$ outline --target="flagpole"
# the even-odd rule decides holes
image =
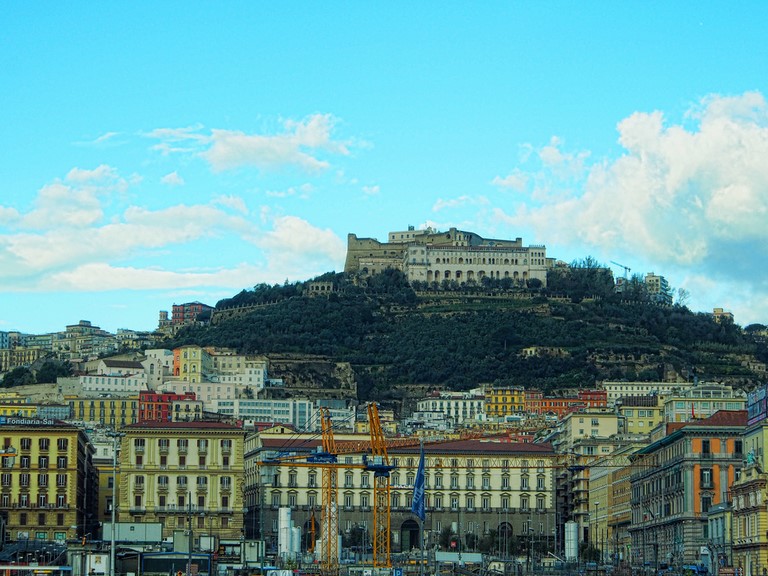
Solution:
[[[423,441],[423,437],[420,441],[420,452],[419,463],[414,483],[411,510],[418,518],[420,551],[420,568],[419,572],[420,576],[424,576],[424,522],[426,514],[425,497],[425,459]]]

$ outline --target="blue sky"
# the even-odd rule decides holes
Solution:
[[[0,330],[46,333],[85,319],[108,330],[156,328],[159,311],[193,299],[210,304],[257,284],[300,280],[343,267],[347,233],[386,240],[387,232],[409,226],[460,227],[487,237],[522,238],[526,244],[546,244],[548,255],[568,262],[590,255],[605,263],[618,262],[637,273],[656,272],[690,293],[689,307],[702,312],[720,306],[735,313],[737,324],[768,323],[768,121],[765,25],[768,3],[684,2],[84,2],[32,4],[10,1],[0,7]]]

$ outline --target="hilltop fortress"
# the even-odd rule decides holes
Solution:
[[[555,259],[546,257],[546,247],[542,245],[523,246],[522,237],[511,240],[486,239],[474,233],[452,228],[446,232],[439,232],[431,228],[416,230],[410,225],[407,231],[389,232],[388,242],[384,243],[372,238],[359,238],[353,233],[348,234],[348,244],[344,271],[364,275],[373,275],[390,268],[402,271],[410,282],[433,282],[454,281],[459,284],[481,282],[485,277],[500,280],[507,278],[520,285],[534,278],[546,286],[547,271],[555,266]]]

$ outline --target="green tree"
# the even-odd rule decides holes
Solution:
[[[68,361],[46,360],[36,374],[36,383],[55,383],[58,377],[64,377],[71,376],[73,372],[72,365]]]
[[[31,384],[35,382],[34,376],[30,369],[26,367],[16,367],[5,375],[2,382],[2,387],[7,388]]]

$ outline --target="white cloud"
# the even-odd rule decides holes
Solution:
[[[345,243],[329,229],[319,229],[303,219],[295,216],[282,216],[274,219],[272,223],[273,229],[256,239],[255,243],[268,251],[278,252],[289,257],[302,258],[310,258],[317,255],[321,255],[331,259],[343,261],[346,251]]]
[[[145,269],[130,267],[118,267],[103,263],[90,263],[50,275],[48,279],[52,289],[64,291],[91,291],[95,292],[119,290],[129,287],[134,290],[148,290],[209,287],[221,286],[230,287],[243,287],[253,284],[253,279],[259,277],[260,270],[256,267],[244,264],[228,269],[221,269],[209,272],[181,272],[169,270]]]
[[[241,131],[221,129],[212,129],[209,134],[204,133],[201,125],[176,129],[170,128],[155,129],[144,136],[161,141],[152,148],[164,154],[182,153],[189,154],[198,154],[209,162],[214,171],[223,171],[250,165],[265,171],[292,166],[310,172],[322,171],[330,166],[328,161],[319,157],[320,152],[338,155],[349,155],[349,143],[336,140],[332,137],[335,120],[330,114],[315,114],[300,120],[287,120],[283,122],[282,132],[275,134],[247,134]]]
[[[242,198],[230,195],[223,195],[215,198],[214,197],[213,204],[223,206],[234,210],[242,214],[247,215],[249,212],[248,208],[245,202]]]
[[[768,108],[762,94],[750,93],[732,97],[708,96],[688,112],[686,125],[668,125],[663,112],[636,112],[618,123],[619,141],[625,152],[615,160],[604,159],[586,166],[586,152],[563,152],[556,138],[530,158],[538,158],[542,167],[527,175],[541,192],[535,202],[519,206],[512,214],[497,210],[497,216],[515,227],[531,227],[550,244],[581,244],[585,251],[597,249],[606,254],[622,253],[656,263],[659,268],[696,267],[712,278],[744,282],[755,286],[768,283],[764,267],[753,265],[768,258],[768,162]]]
[[[463,195],[453,199],[439,199],[433,204],[432,211],[437,212],[446,209],[461,207],[468,205],[486,205],[489,203],[487,198],[483,196],[479,196],[475,197],[467,195]]]
[[[365,195],[372,196],[378,195],[380,192],[380,187],[377,185],[373,185],[371,186],[363,186],[363,191]]]
[[[161,183],[171,186],[179,186],[184,185],[185,182],[183,178],[179,175],[177,171],[175,171],[165,175],[161,179]]]
[[[92,170],[77,168],[73,168],[66,176],[66,180],[70,182],[77,183],[99,182],[116,181],[120,180],[118,175],[116,169],[107,165],[103,164]]]
[[[502,188],[507,188],[518,191],[523,191],[526,189],[528,182],[528,176],[520,171],[516,170],[504,177],[497,176],[492,180],[491,184]]]

